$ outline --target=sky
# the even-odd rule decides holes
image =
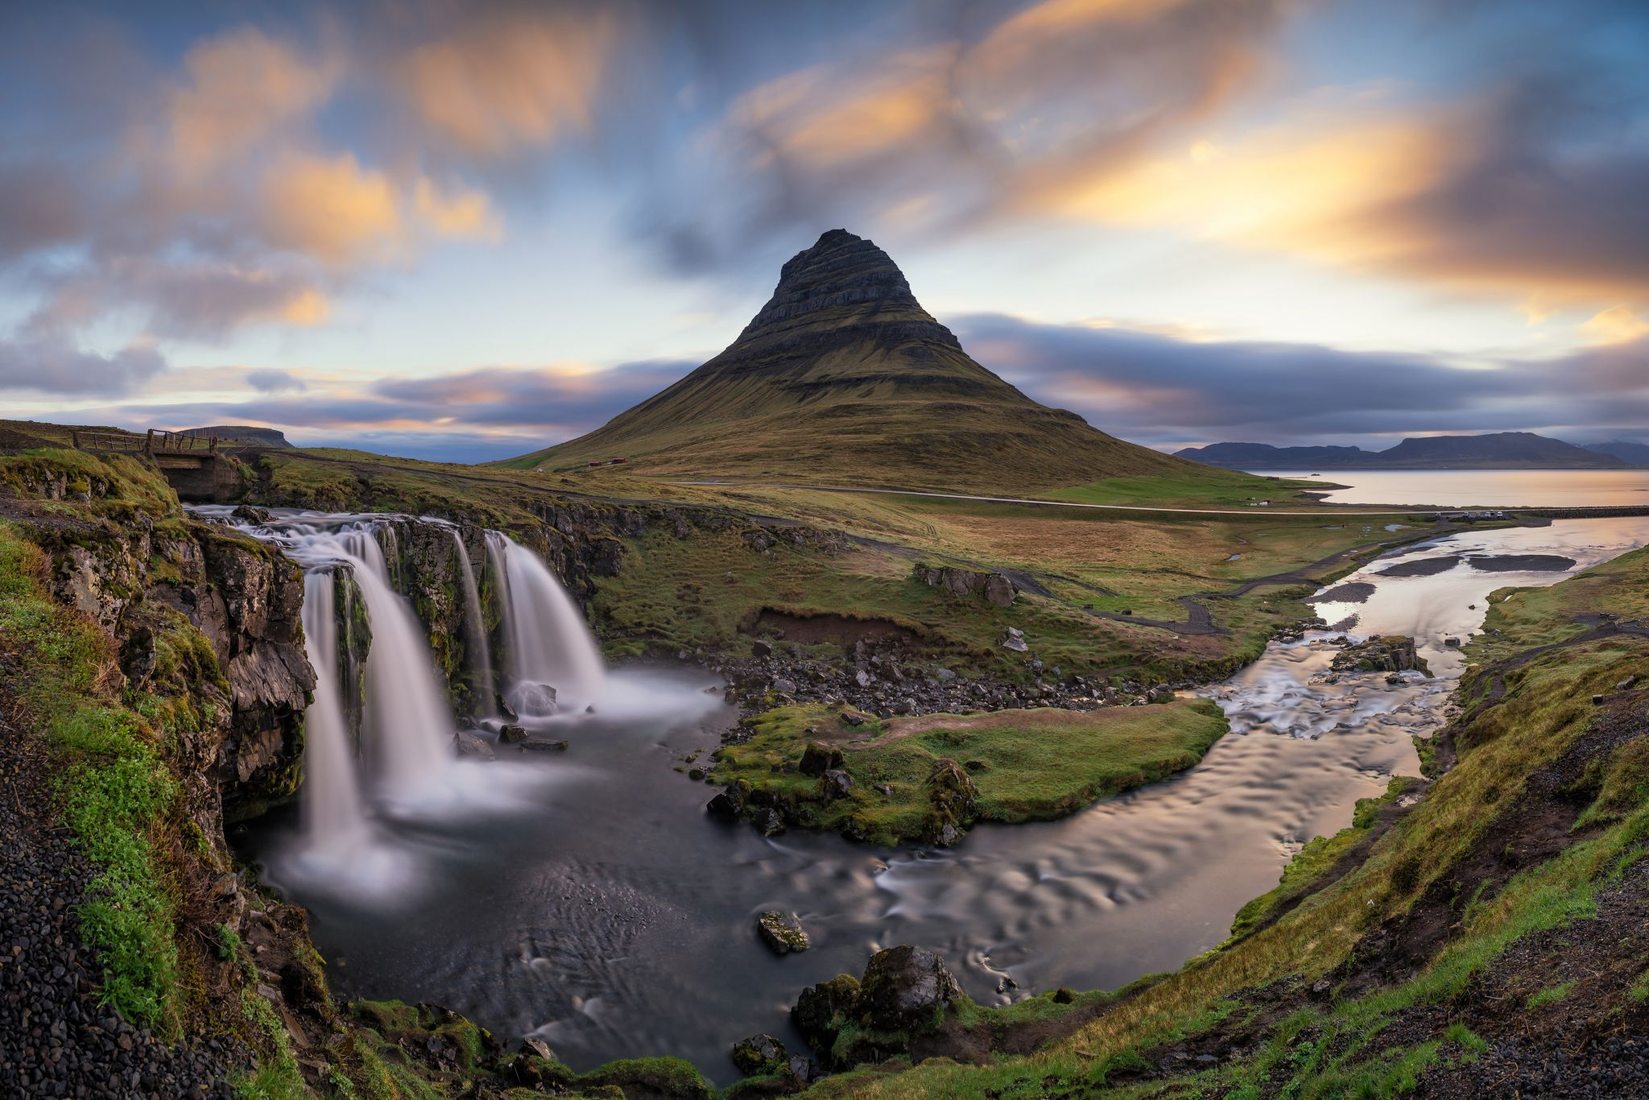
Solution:
[[[469,462],[504,457],[581,435],[728,345],[771,293],[781,262],[835,226],[872,238],[900,264],[919,299],[979,361],[1043,402],[1075,410],[1114,435],[1166,449],[1223,440],[1387,446],[1405,435],[1524,429],[1578,441],[1649,440],[1649,3],[1638,0],[888,0],[553,3],[0,3],[0,417],[174,428],[221,422],[279,426],[294,440]]]

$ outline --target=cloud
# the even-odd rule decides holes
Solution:
[[[289,371],[270,369],[260,369],[247,372],[245,379],[248,385],[264,393],[299,392],[307,390],[307,384]]]
[[[860,51],[770,80],[738,96],[704,142],[705,181],[686,190],[672,177],[672,188],[694,205],[671,216],[644,219],[678,264],[722,264],[771,234],[830,223],[941,234],[970,229],[1000,217],[1018,216],[1066,179],[1126,164],[1261,85],[1267,73],[1266,51],[1294,4],[1276,0],[1045,0],[977,29],[958,12],[952,26],[929,27],[922,42],[896,41],[880,50]],[[741,200],[737,212],[714,208],[714,200],[734,187],[717,179],[731,173]],[[670,195],[653,199],[671,210]]]
[[[58,339],[0,340],[0,389],[14,389],[58,395],[125,395],[165,370],[167,365],[163,356],[152,347],[133,345],[109,355],[86,351]]]
[[[395,187],[383,172],[362,169],[354,155],[344,154],[332,157],[295,156],[271,173],[265,184],[263,211],[265,230],[270,243],[335,265],[389,259],[398,253],[403,240],[403,224]]]
[[[528,148],[546,146],[564,134],[583,134],[591,128],[595,104],[619,33],[614,11],[590,9],[580,12],[562,11],[514,12],[468,20],[449,35],[413,48],[398,65],[398,79],[412,109],[431,136],[473,155],[496,158]]]
[[[1503,358],[1468,364],[1423,355],[1345,351],[1309,344],[1187,340],[1156,332],[1120,327],[1039,324],[1004,315],[974,314],[950,323],[972,355],[1042,402],[1074,409],[1104,431],[1161,446],[1228,440],[1264,442],[1334,442],[1417,433],[1529,430],[1595,439],[1638,434],[1649,419],[1649,339],[1585,349],[1555,360]]]

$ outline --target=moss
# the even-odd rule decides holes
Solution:
[[[1095,801],[1162,778],[1195,764],[1227,729],[1223,713],[1209,700],[1182,700],[1167,704],[1082,711],[1044,709],[880,721],[812,704],[774,708],[745,720],[750,739],[718,749],[710,779],[721,784],[742,784],[750,807],[775,806],[796,826],[840,831],[851,837],[878,843],[936,839],[938,821],[963,829],[976,819],[1012,823],[1055,818],[1077,811]],[[799,767],[806,746],[819,735],[844,753],[843,767],[853,781],[846,797]],[[946,761],[961,763],[961,778],[975,789],[967,812],[958,812],[947,796],[941,813],[932,780]]]

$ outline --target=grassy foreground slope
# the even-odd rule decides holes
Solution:
[[[1466,710],[1441,734],[1437,775],[1410,809],[1368,806],[1348,832],[1305,849],[1276,891],[1245,910],[1233,940],[1177,972],[1131,989],[1042,1051],[981,1066],[934,1058],[912,1068],[897,1062],[824,1080],[809,1095],[828,1097],[1322,1096],[1479,1095],[1483,1089],[1522,1095],[1642,1095],[1645,1026],[1649,1020],[1649,761],[1649,605],[1649,550],[1639,550],[1547,590],[1499,593],[1459,694]]]

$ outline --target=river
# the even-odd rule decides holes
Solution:
[[[307,906],[335,988],[350,995],[436,1001],[470,1015],[507,1040],[535,1032],[578,1069],[623,1056],[672,1053],[692,1060],[718,1081],[735,1077],[726,1052],[733,1040],[766,1030],[796,1045],[786,1014],[802,987],[845,971],[858,974],[873,950],[904,942],[941,950],[973,997],[990,1004],[1056,987],[1114,987],[1146,973],[1172,969],[1224,939],[1237,908],[1274,885],[1285,862],[1308,838],[1345,827],[1356,799],[1382,792],[1390,775],[1418,770],[1412,738],[1435,730],[1463,659],[1443,642],[1479,628],[1487,594],[1500,586],[1545,584],[1649,541],[1649,519],[1606,519],[1461,534],[1377,560],[1345,580],[1370,585],[1362,602],[1323,603],[1323,615],[1352,634],[1413,633],[1435,674],[1389,685],[1384,674],[1342,674],[1329,683],[1333,631],[1270,645],[1258,662],[1208,691],[1229,714],[1233,730],[1186,774],[1051,823],[978,827],[953,851],[884,851],[826,836],[793,833],[765,841],[747,826],[717,823],[702,811],[713,790],[678,771],[686,754],[709,751],[736,714],[711,692],[713,678],[686,668],[619,668],[610,675],[594,716],[555,727],[571,744],[566,754],[485,763],[501,796],[479,814],[383,820],[377,858],[394,857],[397,889],[364,889],[347,873],[330,882],[282,874],[282,853],[301,834],[294,811],[270,816],[237,836],[243,850],[266,864],[268,881]],[[777,959],[756,940],[753,917],[768,907],[799,912],[816,945],[804,954]],[[1427,559],[1438,568],[1397,569]],[[998,993],[1010,976],[1018,991]]]
[[[1332,503],[1501,508],[1508,507],[1649,506],[1649,469],[1613,470],[1393,470],[1255,471],[1266,475],[1320,480],[1349,488],[1328,491],[1324,499]]]

